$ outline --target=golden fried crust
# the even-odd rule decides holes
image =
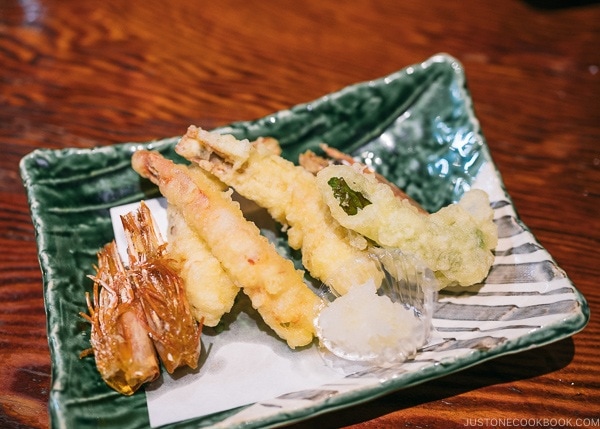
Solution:
[[[457,285],[467,286],[482,281],[487,274],[494,260],[493,250],[497,242],[497,228],[493,221],[493,211],[490,206],[488,195],[483,190],[469,190],[458,204],[451,204],[432,214],[426,214],[420,211],[408,201],[399,199],[388,186],[380,182],[371,174],[364,174],[360,166],[331,165],[317,173],[317,183],[334,217],[343,225],[367,237],[382,246],[399,248],[420,258],[435,272],[440,286]],[[353,215],[347,214],[334,194],[329,182],[333,178],[343,178],[351,189],[358,192],[371,202]]]
[[[178,153],[216,176],[225,183],[233,187],[238,193],[265,208],[274,219],[287,227],[289,246],[301,250],[303,265],[312,275],[329,285],[340,294],[344,294],[353,284],[361,284],[372,279],[377,282],[381,275],[374,262],[367,256],[365,240],[342,227],[331,215],[318,189],[314,175],[269,150],[264,150],[246,140],[236,140],[232,135],[220,135],[191,126],[175,148]]]
[[[169,227],[167,238],[169,255],[181,262],[181,276],[184,282],[184,286],[191,310],[197,320],[202,320],[204,325],[212,327],[216,326],[223,315],[231,310],[239,289],[224,270],[219,261],[214,256],[206,244],[193,229],[188,226],[180,209],[170,203],[167,208],[168,223]]]
[[[198,177],[192,177],[187,167],[175,164],[157,153],[140,150],[133,155],[132,164],[136,172],[156,183],[167,200],[181,211],[187,223],[203,240],[231,278],[242,288],[266,323],[293,348],[311,343],[315,334],[313,321],[322,302],[303,281],[303,272],[295,269],[292,262],[282,257],[260,232],[256,225],[246,220],[238,204],[232,201],[229,193],[213,190],[210,186],[202,187]]]

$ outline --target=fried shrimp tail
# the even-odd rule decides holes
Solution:
[[[246,220],[238,204],[231,199],[230,193],[217,190],[205,182],[207,178],[196,169],[173,163],[156,152],[138,151],[132,156],[132,167],[141,175],[156,184],[167,201],[181,211],[187,224],[202,239],[233,281],[243,290],[266,323],[293,348],[311,343],[315,333],[313,322],[322,301],[304,284],[302,271],[296,270],[292,262],[279,255],[274,247],[260,232],[256,225]]]
[[[286,228],[290,247],[301,250],[303,264],[313,277],[320,279],[342,295],[354,284],[361,284],[371,279],[379,280],[380,274],[372,259],[367,254],[367,240],[341,226],[331,215],[318,189],[314,175],[287,160],[260,144],[251,143],[247,140],[237,140],[231,135],[220,135],[191,126],[176,147],[176,152],[216,176],[222,181],[236,190],[239,194],[265,208],[274,219]]]
[[[97,368],[105,382],[116,391],[125,395],[132,395],[142,384],[155,380],[159,375],[159,364],[142,308],[134,298],[127,274],[118,254],[116,243],[112,241],[99,251],[95,276],[89,276],[94,280],[93,295],[86,293],[86,298],[89,314],[80,313],[91,325],[90,341],[92,348],[83,352],[82,357],[89,354],[94,354]]]

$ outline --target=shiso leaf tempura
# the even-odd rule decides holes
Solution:
[[[334,218],[343,226],[359,233],[383,247],[399,248],[420,258],[434,271],[441,288],[451,285],[468,286],[482,281],[487,275],[494,260],[493,250],[498,242],[497,228],[493,221],[493,213],[487,193],[481,190],[473,189],[465,193],[459,202],[445,207],[432,214],[422,213],[408,201],[397,198],[388,185],[378,182],[372,174],[364,174],[359,167],[344,165],[329,165],[317,173],[317,183]]]

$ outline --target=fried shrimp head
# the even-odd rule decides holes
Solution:
[[[85,293],[89,314],[80,313],[91,325],[90,342],[92,347],[84,351],[81,356],[94,355],[97,369],[104,380],[111,388],[124,395],[132,395],[145,383],[155,380],[160,374],[160,366],[144,315],[139,301],[134,299],[133,290],[127,276],[127,272],[120,259],[115,240],[103,247],[97,254],[98,260],[95,276],[90,276],[94,282],[92,295]]]
[[[238,140],[230,135],[222,135],[191,126],[176,147],[176,152],[211,173],[236,190],[239,194],[266,209],[272,217],[286,228],[290,247],[301,250],[303,264],[312,276],[321,280],[340,294],[345,294],[352,285],[365,283],[371,279],[378,282],[382,276],[374,262],[367,254],[367,240],[341,226],[331,215],[318,189],[314,175],[302,168],[283,158],[259,140],[252,143],[247,140]]]
[[[105,246],[97,253],[98,261],[95,275],[89,277],[94,281],[92,297],[86,292],[86,298],[89,314],[80,313],[91,325],[90,343],[91,348],[83,352],[81,357],[94,354],[97,369],[107,384],[120,393],[128,396],[136,392],[143,384],[154,380],[160,375],[159,360],[170,374],[182,366],[197,367],[200,349],[201,326],[194,320],[185,297],[177,263],[166,254],[166,246],[146,204],[142,201],[139,210],[127,214],[121,217],[127,243],[128,266],[120,258],[115,239]]]
[[[200,350],[201,320],[199,325],[191,313],[184,289],[179,264],[167,252],[167,245],[159,231],[146,204],[142,201],[139,210],[127,214],[121,217],[128,245],[128,255],[129,259],[128,276],[136,298],[140,302],[150,329],[150,335],[163,365],[170,374],[181,366],[197,367]]]
[[[296,270],[291,261],[283,258],[260,232],[256,225],[246,220],[238,204],[231,199],[230,193],[217,190],[205,183],[206,177],[191,168],[176,164],[157,153],[148,151],[139,151],[134,153],[132,160],[133,169],[156,184],[169,203],[176,207],[182,213],[186,223],[202,239],[233,281],[248,295],[253,305],[267,324],[293,348],[311,343],[315,333],[313,322],[322,303],[304,282],[302,271]]]

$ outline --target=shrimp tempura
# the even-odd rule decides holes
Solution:
[[[171,256],[181,261],[181,276],[184,282],[184,286],[191,310],[197,320],[203,320],[203,325],[213,327],[217,325],[223,315],[231,310],[239,289],[227,274],[219,262],[210,251],[206,244],[186,222],[180,209],[168,203],[167,209],[168,223],[168,249]]]
[[[141,175],[156,184],[169,203],[175,206],[182,212],[186,222],[204,241],[232,279],[239,285],[267,324],[293,348],[311,343],[315,333],[313,322],[322,303],[304,282],[302,271],[296,270],[292,262],[279,255],[274,247],[260,232],[256,225],[246,220],[238,204],[233,201],[229,192],[216,191],[210,186],[202,186],[202,176],[193,173],[195,169],[173,163],[156,152],[138,151],[132,156],[132,167]]]
[[[366,251],[367,241],[362,237],[342,227],[331,215],[318,189],[315,177],[304,169],[283,158],[263,144],[253,144],[246,140],[237,140],[232,136],[213,133],[191,126],[176,147],[176,152],[216,176],[226,184],[233,187],[239,194],[265,208],[276,221],[287,227],[288,240],[290,247],[301,250],[303,264],[313,277],[318,278],[339,293],[344,295],[353,284],[362,284],[372,279],[378,283],[382,276]]]

